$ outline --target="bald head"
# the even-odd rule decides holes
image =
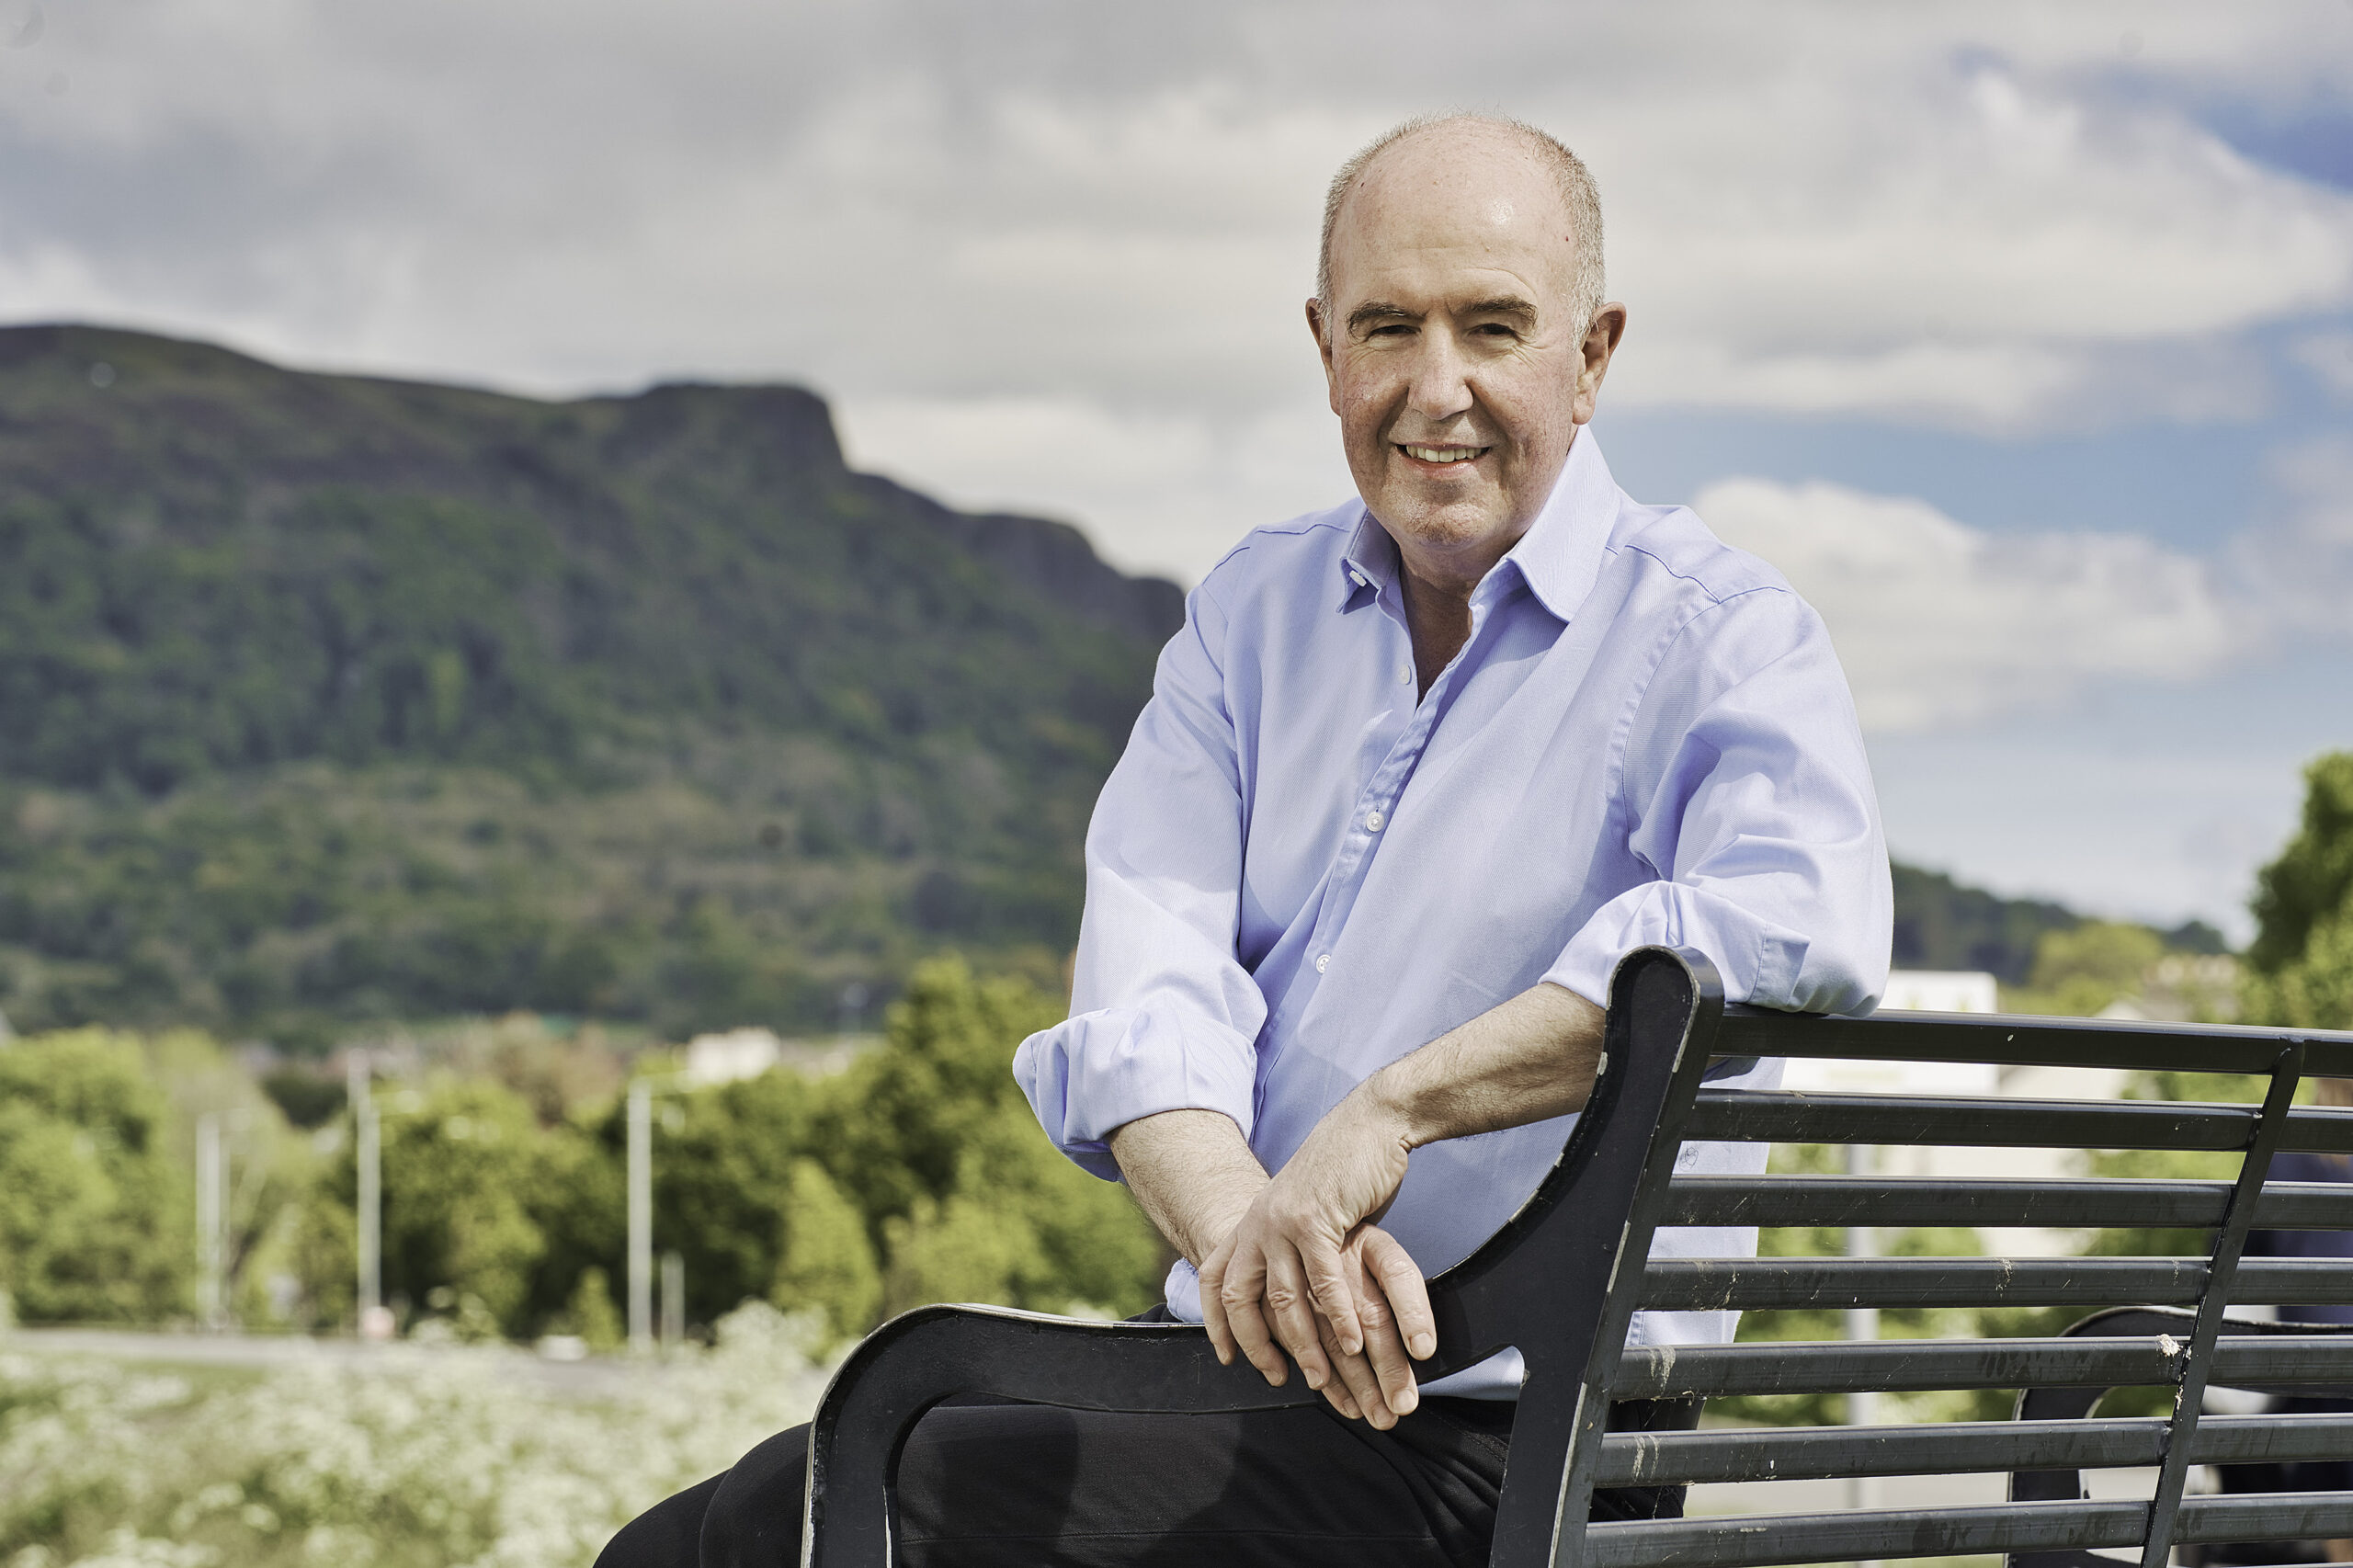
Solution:
[[[1353,198],[1375,173],[1428,179],[1495,159],[1525,163],[1540,172],[1556,195],[1565,224],[1564,240],[1574,248],[1570,312],[1577,322],[1589,322],[1605,299],[1603,230],[1597,189],[1586,166],[1564,145],[1542,131],[1513,119],[1472,114],[1452,114],[1408,119],[1369,144],[1342,165],[1330,185],[1323,218],[1317,275],[1317,299],[1333,301],[1334,236]]]

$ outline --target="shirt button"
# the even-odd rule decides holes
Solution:
[[[1370,812],[1366,819],[1366,826],[1369,831],[1379,832],[1384,824],[1385,817],[1381,812],[1376,810]]]
[[[1397,679],[1400,684],[1409,684],[1414,676],[1410,665],[1401,665],[1398,671]]]
[[[1326,953],[1318,957],[1315,961],[1315,970],[1320,974],[1326,971],[1331,960],[1330,955]]]

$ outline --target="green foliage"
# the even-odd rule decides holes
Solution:
[[[2243,988],[2243,1005],[2248,1019],[2289,1027],[2336,1029],[2353,1028],[2353,909],[2342,909],[2314,924],[2301,956],[2273,974],[2250,974]]]
[[[926,1197],[916,1199],[911,1214],[890,1217],[883,1225],[890,1263],[884,1299],[885,1313],[895,1313],[932,1301],[1017,1304],[1026,1278],[1042,1258],[1038,1238],[1021,1216],[961,1194],[941,1201]]]
[[[794,1210],[793,1165],[807,1147],[810,1085],[797,1075],[773,1074],[657,1102],[654,1138],[654,1232],[659,1248],[682,1252],[687,1261],[687,1307],[690,1321],[709,1322],[745,1300],[768,1295],[788,1243]],[[619,1156],[619,1109],[605,1130],[606,1148]]]
[[[383,1205],[382,1267],[386,1297],[405,1300],[412,1310],[463,1323],[468,1300],[504,1333],[520,1337],[535,1327],[536,1297],[569,1298],[573,1280],[552,1292],[540,1286],[540,1267],[550,1248],[544,1202],[560,1206],[577,1187],[579,1155],[563,1132],[543,1132],[520,1096],[487,1080],[441,1079],[424,1087],[381,1087],[378,1094]],[[325,1321],[349,1321],[357,1180],[353,1142],[347,1138],[305,1203],[296,1253],[313,1307]]]
[[[2353,751],[2321,756],[2306,769],[2307,791],[2300,830],[2274,862],[2261,869],[2254,906],[2259,928],[2247,954],[2249,969],[2242,988],[2242,1008],[2249,1021],[2302,1028],[2353,1028]]]
[[[592,1350],[609,1351],[620,1348],[625,1341],[626,1326],[605,1269],[592,1266],[582,1271],[561,1326],[581,1337]]]
[[[2262,975],[2276,975],[2302,960],[2322,926],[2344,919],[2353,897],[2353,752],[2338,752],[2317,758],[2305,769],[2306,793],[2300,829],[2277,859],[2260,870],[2253,908],[2258,929],[2246,955],[2250,967]]]
[[[2047,933],[2073,928],[2083,917],[2059,904],[2039,901],[2002,899],[1989,892],[1958,884],[1948,875],[1898,864],[1893,868],[1894,960],[1899,967],[1937,970],[1983,970],[2011,984],[2025,983],[2034,960],[2037,942]]]
[[[1009,1074],[1018,1040],[1060,1017],[1052,999],[1020,978],[978,979],[961,959],[918,968],[880,1047],[830,1079],[781,1072],[699,1089],[656,1095],[653,1135],[655,1247],[684,1256],[688,1322],[710,1324],[747,1299],[820,1315],[827,1338],[855,1337],[883,1312],[936,1300],[984,1300],[1060,1312],[1073,1305],[1131,1314],[1155,1299],[1165,1261],[1158,1237],[1120,1187],[1086,1175],[1048,1144]],[[615,1093],[574,1117],[542,1126],[524,1096],[491,1078],[439,1078],[420,1086],[382,1085],[386,1287],[462,1337],[489,1324],[508,1336],[589,1330],[589,1298],[606,1299],[623,1268],[625,1131],[622,1096]],[[326,1165],[288,1248],[319,1322],[350,1321],[355,1176],[348,1139]],[[483,1059],[517,1071],[523,1058],[494,1042]]]
[[[2151,970],[2165,953],[2165,938],[2148,926],[2120,922],[2087,921],[2071,928],[2046,932],[2037,941],[2034,964],[2026,988],[2006,994],[2003,1005],[2011,1011],[2084,1017],[2096,1016],[2120,999],[2142,993]]]
[[[816,1160],[795,1159],[790,1172],[790,1199],[784,1244],[770,1290],[770,1301],[789,1312],[820,1312],[829,1335],[838,1340],[858,1336],[875,1322],[884,1295],[881,1277],[864,1217],[847,1200]]]
[[[978,980],[961,960],[926,964],[891,1011],[885,1047],[832,1083],[813,1120],[813,1152],[864,1216],[882,1258],[886,1312],[937,1300],[989,1301],[1058,1312],[1076,1301],[1125,1315],[1155,1300],[1165,1262],[1159,1239],[1122,1187],[1100,1181],[1074,1166],[1045,1141],[1009,1073],[1012,1050],[1023,1037],[1058,1020],[1062,1010],[1049,995],[1018,979]]]
[[[25,1321],[153,1322],[182,1314],[190,1305],[192,1208],[186,1166],[172,1156],[171,1112],[138,1040],[96,1028],[0,1045],[0,1283]]]
[[[479,1081],[439,1083],[424,1091],[399,1090],[382,1098],[383,1252],[386,1291],[427,1303],[437,1290],[477,1299],[509,1332],[520,1332],[532,1271],[545,1249],[545,1236],[528,1208],[526,1195],[541,1187],[537,1127],[517,1096]]]
[[[963,1156],[985,1126],[1010,1108],[1025,1106],[1009,1071],[1013,1049],[1026,1036],[1060,1020],[1063,1010],[1049,994],[1017,978],[976,979],[963,960],[949,957],[926,965],[912,976],[905,996],[889,1010],[885,1048],[854,1065],[820,1113],[813,1138],[831,1176],[879,1228],[883,1218],[911,1214],[917,1198],[946,1199],[956,1187]]]
[[[75,328],[0,329],[0,1002],[22,1026],[186,1023],[317,1044],[354,1020],[522,1007],[647,1020],[661,1029],[827,1023],[846,981],[891,987],[920,956],[949,941],[1048,973],[1076,926],[1082,825],[1182,607],[1173,585],[1120,577],[1063,524],[958,514],[844,465],[823,403],[799,389],[680,386],[556,405],[448,388],[291,374],[207,347]],[[98,358],[119,371],[106,390],[82,373]]]

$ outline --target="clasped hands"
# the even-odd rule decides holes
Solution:
[[[1387,1210],[1404,1176],[1410,1150],[1403,1122],[1361,1088],[1333,1108],[1199,1268],[1204,1324],[1222,1364],[1241,1354],[1276,1387],[1289,1381],[1286,1354],[1339,1414],[1385,1430],[1419,1403],[1411,1360],[1427,1358],[1436,1349],[1435,1323],[1421,1272],[1401,1244],[1373,1222]]]

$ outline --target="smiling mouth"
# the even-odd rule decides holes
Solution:
[[[1399,443],[1396,448],[1407,456],[1422,462],[1439,465],[1468,462],[1483,455],[1489,449],[1483,447],[1461,446],[1427,446]]]

